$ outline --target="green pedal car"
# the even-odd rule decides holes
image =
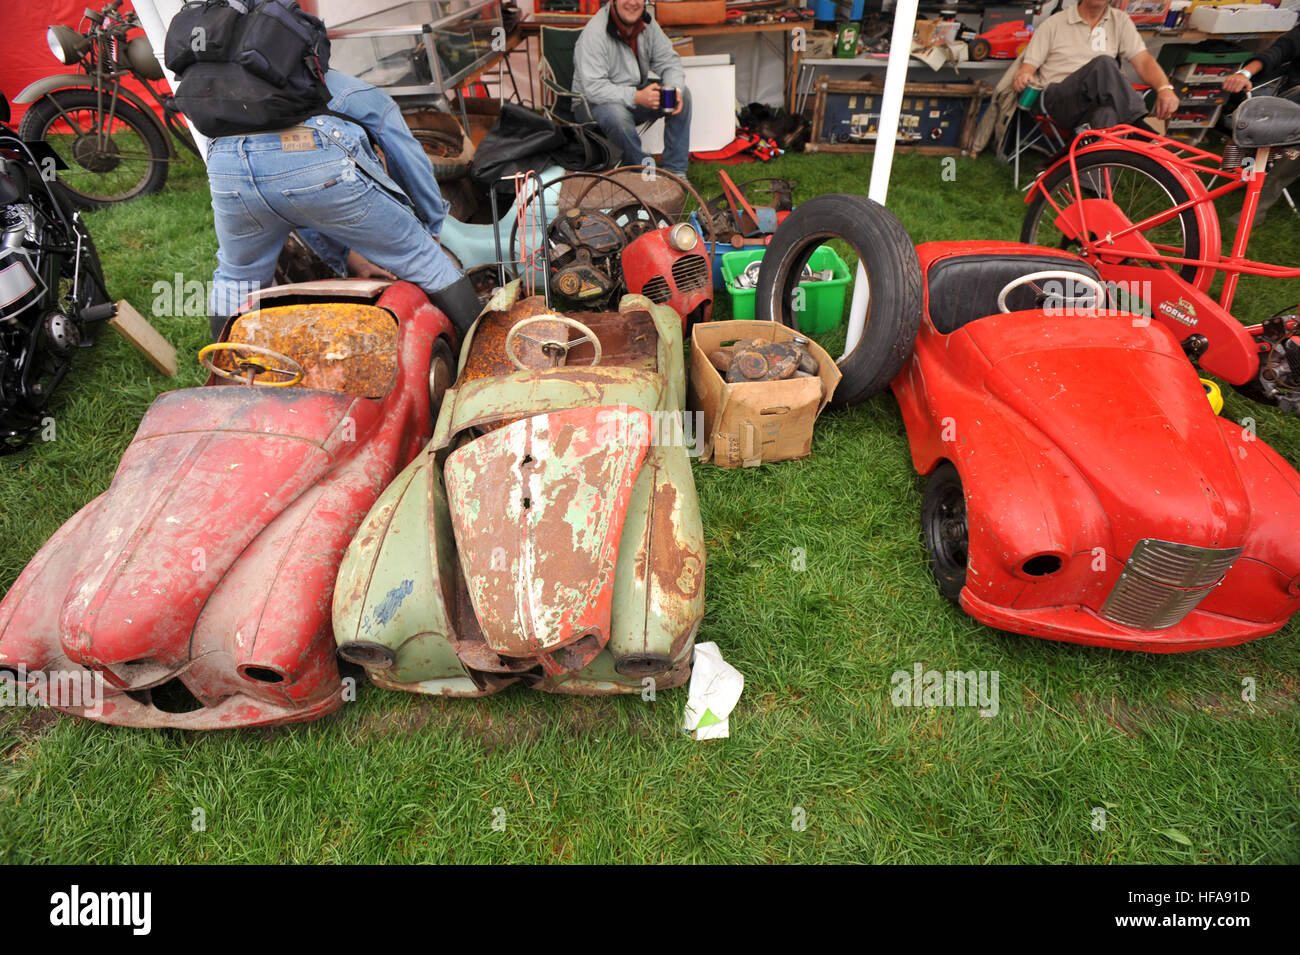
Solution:
[[[705,553],[700,515],[682,421],[685,398],[682,322],[676,311],[638,295],[624,295],[616,312],[557,315],[539,298],[522,298],[516,281],[494,295],[463,345],[456,384],[444,392],[432,441],[379,497],[346,552],[334,591],[333,622],[341,656],[364,667],[379,686],[437,695],[482,697],[515,683],[556,693],[625,693],[678,686],[689,677],[695,636],[703,614]]]

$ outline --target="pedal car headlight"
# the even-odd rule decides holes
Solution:
[[[670,229],[668,239],[671,246],[681,252],[687,252],[695,248],[699,241],[699,235],[689,223],[678,223]]]

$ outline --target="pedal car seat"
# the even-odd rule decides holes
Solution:
[[[345,394],[355,397],[378,398],[388,394],[396,382],[398,331],[397,321],[389,311],[375,306],[351,303],[324,302],[264,308],[242,315],[232,324],[227,340],[271,349],[297,361],[305,371],[299,387]],[[214,360],[224,368],[234,370],[234,360],[230,352],[222,352]],[[266,373],[262,377],[269,381],[285,379]]]
[[[1052,270],[1073,272],[1100,282],[1098,274],[1088,263],[1075,256],[1033,246],[1008,243],[1006,252],[961,254],[969,243],[928,243],[917,250],[930,253],[921,257],[923,264],[929,260],[926,276],[927,312],[936,329],[946,335],[974,320],[998,313],[997,296],[1011,280],[1036,272]],[[1013,311],[1037,307],[1035,292],[1023,286],[1011,294],[1007,304]]]

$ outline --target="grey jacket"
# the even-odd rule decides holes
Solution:
[[[590,106],[616,104],[633,109],[636,90],[649,81],[651,74],[657,75],[664,86],[684,89],[686,84],[681,60],[661,27],[651,18],[637,40],[637,53],[613,33],[615,29],[609,21],[611,13],[608,3],[584,27],[575,49],[574,92],[584,97]]]

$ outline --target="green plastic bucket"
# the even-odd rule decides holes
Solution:
[[[803,309],[796,309],[799,330],[805,334],[820,335],[841,325],[846,291],[850,278],[849,270],[843,259],[830,246],[821,246],[812,253],[808,264],[814,272],[830,269],[834,277],[826,281],[801,282],[798,287],[803,290]],[[762,259],[766,249],[758,248],[725,253],[721,256],[723,280],[731,299],[733,320],[753,320],[755,315],[756,290],[735,288],[734,280],[751,263]]]

